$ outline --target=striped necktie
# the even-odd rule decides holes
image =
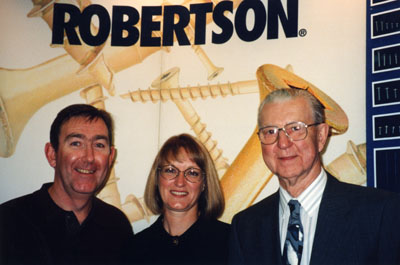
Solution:
[[[288,228],[285,242],[283,254],[284,260],[286,265],[299,265],[301,261],[303,246],[303,227],[301,223],[300,216],[300,210],[301,204],[296,200],[290,200],[288,204],[291,212],[288,224]]]

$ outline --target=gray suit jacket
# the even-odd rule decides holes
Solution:
[[[348,264],[400,264],[400,195],[371,188],[367,188],[340,182],[328,174],[328,180],[321,201],[310,265],[327,264],[343,265]],[[280,247],[279,224],[279,191],[233,217],[230,242],[229,259],[229,264],[283,264]]]

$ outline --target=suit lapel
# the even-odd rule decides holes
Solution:
[[[261,249],[261,253],[262,260],[258,261],[260,265],[261,264],[273,264],[282,265],[281,249],[280,245],[279,222],[279,192],[277,192],[272,195],[268,206],[264,207],[266,209],[264,218],[262,218],[263,222],[262,230],[260,231],[260,235],[263,235],[260,243]]]
[[[272,226],[274,227],[273,243],[272,256],[272,262],[269,264],[277,264],[281,265],[283,264],[283,260],[281,250],[281,245],[280,234],[279,229],[280,231],[279,218],[279,200],[280,196],[279,195],[279,191],[274,194],[275,198],[274,205],[274,209],[271,222],[272,222]]]
[[[328,173],[328,179],[322,198],[319,210],[316,230],[313,243],[311,261],[310,259],[310,264],[321,264],[332,263],[332,258],[337,258],[338,253],[336,252],[337,248],[331,246],[339,246],[344,239],[344,237],[347,233],[346,230],[349,226],[341,225],[346,223],[346,216],[350,209],[344,196],[342,196],[342,190],[340,182],[330,175]]]

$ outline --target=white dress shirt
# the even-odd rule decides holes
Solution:
[[[310,263],[312,247],[317,223],[318,214],[323,192],[325,188],[327,180],[327,174],[321,167],[321,172],[317,178],[296,198],[291,197],[289,193],[281,187],[279,190],[280,195],[279,214],[281,249],[281,253],[283,253],[284,246],[286,238],[288,223],[290,215],[290,211],[288,203],[291,199],[297,200],[301,203],[300,216],[303,227],[304,238],[303,243],[303,249],[301,261],[300,265],[307,265]]]

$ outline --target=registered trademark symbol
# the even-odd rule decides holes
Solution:
[[[307,30],[305,29],[300,29],[299,32],[299,36],[302,37],[306,36],[307,34]]]

